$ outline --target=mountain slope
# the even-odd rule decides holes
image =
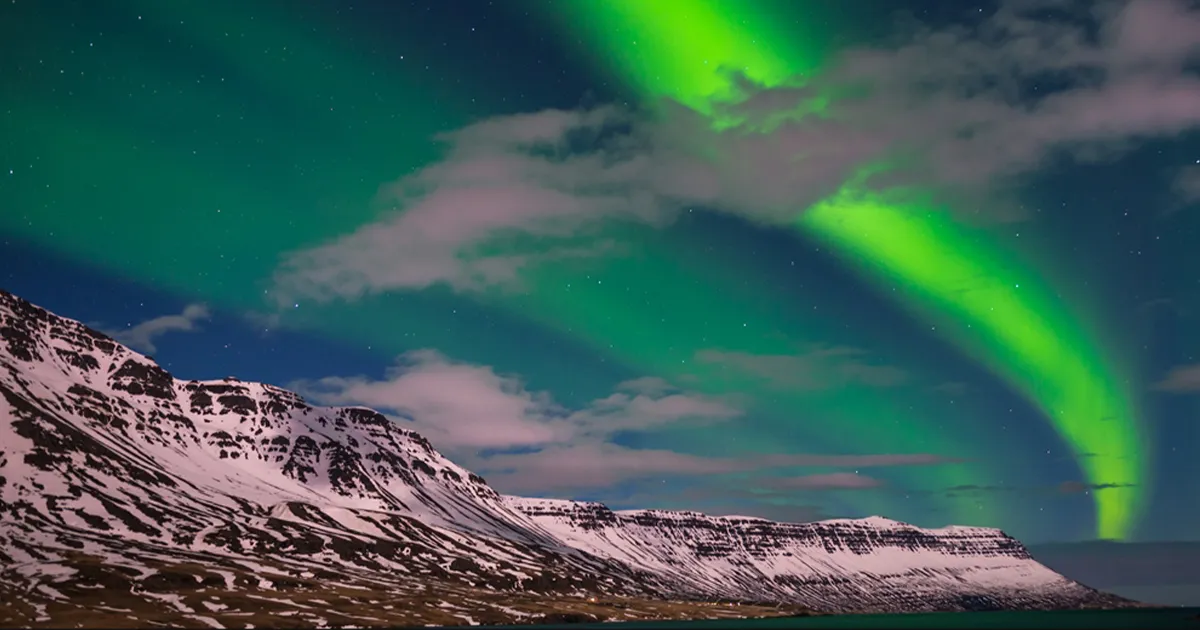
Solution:
[[[995,530],[960,528],[924,530],[882,519],[795,524],[667,512],[614,513],[599,505],[501,496],[477,476],[440,456],[424,438],[369,409],[313,407],[291,392],[254,382],[177,380],[152,361],[97,332],[0,291],[0,586],[30,602],[13,614],[60,621],[65,603],[98,592],[154,604],[181,623],[225,622],[232,608],[203,598],[206,591],[292,602],[281,613],[313,617],[323,604],[303,608],[294,593],[358,591],[378,594],[330,623],[516,621],[532,615],[507,605],[541,593],[581,605],[623,598],[648,609],[670,599],[784,603],[830,610],[899,610],[1116,605],[1122,601],[1069,581],[1030,559],[1021,544]],[[405,618],[379,611],[406,597]],[[680,604],[675,614],[697,615],[711,609]],[[626,606],[624,616],[670,614]]]
[[[880,517],[792,524],[747,517],[713,517],[698,513],[656,510],[610,511],[604,505],[555,500],[506,497],[509,504],[532,516],[566,544],[599,556],[676,577],[705,593],[742,593],[749,599],[772,601],[799,601],[819,609],[845,611],[899,611],[941,609],[1048,608],[1087,604],[1095,594],[1034,561],[1019,542],[994,529],[955,526],[930,531]]]

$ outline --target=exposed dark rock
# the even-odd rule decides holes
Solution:
[[[604,621],[605,618],[595,615],[584,613],[551,613],[534,618],[531,622],[540,625],[594,623]]]
[[[67,597],[86,597],[91,584],[128,594],[191,594],[208,588],[279,589],[298,597],[322,581],[375,580],[391,589],[449,585],[478,592],[627,597],[818,606],[831,610],[975,610],[1122,605],[1126,602],[1044,572],[1042,582],[1020,583],[960,560],[978,556],[1034,575],[1040,570],[1019,542],[993,529],[925,530],[885,520],[787,524],[668,511],[615,512],[600,504],[500,497],[481,477],[445,460],[425,438],[377,412],[362,408],[327,409],[309,406],[297,395],[279,388],[236,380],[180,382],[154,363],[92,330],[0,291],[0,395],[9,413],[0,418],[0,567],[18,562],[88,568],[54,583]],[[837,569],[841,557],[860,567],[881,549],[909,551],[932,561],[871,572]],[[541,617],[546,624],[602,621],[601,615],[578,612]],[[607,556],[578,547],[579,540],[595,540]],[[79,560],[99,548],[109,564]],[[763,575],[759,562],[795,569]],[[287,567],[276,573],[246,567]],[[44,382],[32,382],[33,374],[53,375]],[[116,561],[145,569],[109,566]],[[20,586],[28,592],[40,577]],[[45,362],[31,371],[29,361]]]
[[[173,380],[170,374],[155,364],[141,361],[130,358],[126,360],[114,374],[110,376],[110,384],[114,389],[126,391],[134,395],[145,395],[166,400],[174,399]]]
[[[258,412],[258,405],[253,399],[245,395],[233,394],[226,394],[218,397],[217,402],[226,408],[241,415],[252,415]]]

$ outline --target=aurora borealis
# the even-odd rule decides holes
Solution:
[[[957,343],[1010,382],[1045,413],[1077,455],[1104,454],[1080,459],[1089,484],[1117,486],[1095,496],[1099,534],[1108,538],[1124,538],[1135,518],[1143,472],[1141,434],[1127,396],[1096,352],[1093,341],[1077,334],[1079,326],[1038,284],[1036,275],[1016,268],[978,245],[939,209],[926,207],[894,208],[887,201],[858,194],[850,182],[845,190],[798,215],[798,226],[844,252],[850,260],[879,275],[883,283],[905,288],[896,297],[925,310]],[[593,35],[648,94],[670,97],[702,111],[711,111],[710,102],[730,99],[734,89],[724,72],[736,67],[748,80],[768,87],[812,71],[811,52],[786,42],[796,34],[755,24],[754,4],[710,2],[676,2],[654,3],[620,1],[593,5],[565,5],[577,13],[579,27],[594,23]],[[1095,418],[1112,418],[1105,431],[1096,431],[1092,423]],[[640,42],[659,42],[665,49],[650,48]]]
[[[794,519],[879,514],[924,525],[991,525],[1033,540],[1189,538],[1196,528],[1198,381],[1186,370],[1199,363],[1196,198],[1172,183],[1200,163],[1200,88],[1186,61],[1200,49],[1195,35],[1142,40],[1139,32],[1200,17],[1115,5],[1070,19],[1096,21],[1099,37],[1047,55],[1038,47],[1076,24],[1055,14],[1019,15],[1003,4],[699,0],[410,4],[114,1],[102,3],[17,3],[0,9],[5,103],[0,131],[0,283],[35,302],[118,334],[200,303],[192,329],[142,328],[158,359],[181,378],[239,377],[293,386],[320,400],[371,405],[410,417],[437,447],[507,491],[603,500],[617,507],[665,507]],[[1104,105],[1153,89],[1158,110]],[[1110,82],[1087,83],[1097,67]]]

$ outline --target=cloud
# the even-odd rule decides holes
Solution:
[[[1173,393],[1189,393],[1200,392],[1200,364],[1195,364],[1175,367],[1168,372],[1164,379],[1154,385],[1154,389],[1161,391]]]
[[[1011,1],[976,27],[922,32],[898,47],[848,51],[809,89],[832,94],[833,124],[817,123],[828,130],[840,125],[872,130],[872,137],[888,140],[882,152],[867,146],[858,157],[867,160],[909,157],[907,176],[921,182],[987,190],[999,178],[1030,172],[1062,152],[1086,161],[1120,154],[1128,141],[1176,135],[1200,124],[1200,81],[1185,69],[1200,48],[1200,15],[1182,2],[1130,2],[1076,3]]]
[[[937,394],[941,394],[954,397],[967,395],[974,389],[966,383],[955,381],[946,381],[930,387],[929,392]]]
[[[251,310],[242,314],[246,322],[250,325],[260,330],[262,334],[269,334],[274,330],[280,327],[283,318],[279,312],[263,312]]]
[[[1186,202],[1191,202],[1200,201],[1200,164],[1187,167],[1181,170],[1175,182],[1175,188],[1181,197]]]
[[[448,147],[445,159],[383,188],[381,201],[400,209],[380,222],[366,226],[331,243],[289,256],[277,275],[285,302],[293,295],[352,298],[370,292],[398,288],[423,288],[440,282],[464,291],[514,281],[521,268],[538,262],[605,252],[609,243],[577,239],[581,230],[601,219],[620,217],[652,223],[666,218],[665,204],[648,190],[641,174],[646,157],[637,154],[631,134],[607,134],[605,129],[621,124],[626,114],[612,108],[573,112],[555,110],[488,120],[437,138]],[[520,247],[531,238],[556,240],[555,249]],[[591,150],[579,152],[572,147],[583,144]]]
[[[190,332],[198,330],[197,322],[207,320],[212,315],[205,304],[188,304],[180,314],[160,316],[131,326],[123,330],[104,331],[110,336],[124,345],[144,353],[152,353],[157,351],[154,339],[169,332]]]
[[[496,374],[491,368],[451,362],[434,350],[421,350],[404,355],[397,366],[380,381],[362,377],[333,377],[294,383],[292,388],[322,403],[338,405],[362,405],[399,414],[412,419],[416,427],[442,448],[504,448],[542,444],[569,439],[570,433],[561,417],[563,413],[546,397],[527,392],[516,379]]]
[[[741,96],[719,106],[718,113],[740,123],[726,132],[706,134],[681,126],[702,150],[688,153],[714,156],[688,172],[686,189],[705,190],[713,205],[769,224],[793,219],[796,213],[863,173],[863,166],[881,167],[878,174],[859,182],[867,187],[886,190],[898,185],[918,185],[975,210],[986,207],[1016,178],[1064,157],[1087,161],[1116,158],[1138,140],[1176,136],[1200,125],[1200,77],[1187,69],[1200,49],[1200,13],[1181,1],[1081,3],[1021,0],[1003,3],[995,13],[978,24],[937,30],[920,27],[885,46],[852,48],[835,57],[823,71],[797,87],[767,88],[743,82]]]
[[[567,493],[583,489],[606,488],[628,480],[662,477],[716,475],[744,470],[751,464],[744,460],[704,457],[660,449],[633,449],[608,442],[593,441],[576,444],[555,445],[535,452],[497,455],[480,458],[470,458],[492,485],[506,492],[522,494]]]
[[[982,493],[1003,492],[1014,492],[1020,488],[1013,486],[991,485],[965,484],[967,485],[958,485],[945,488],[944,492],[946,497],[953,497],[961,495],[974,495]]]
[[[987,493],[1024,493],[1034,495],[1050,495],[1054,494],[1069,495],[1081,494],[1119,488],[1135,487],[1135,484],[1110,483],[1089,483],[1071,480],[1062,482],[1053,486],[1023,486],[1001,485],[962,485],[952,486],[944,489],[945,496],[951,498],[961,496],[974,497]]]
[[[553,445],[537,451],[480,457],[467,455],[468,467],[477,468],[495,486],[507,492],[526,493],[564,492],[605,488],[628,480],[684,476],[710,476],[806,467],[832,467],[859,468],[949,464],[962,460],[928,454],[897,455],[853,455],[773,454],[737,457],[708,457],[657,449],[633,449],[609,442],[584,440],[577,443]],[[879,485],[876,480],[854,473],[832,473],[823,475],[777,478],[764,476],[759,483],[775,497],[784,490],[850,488],[867,488]]]
[[[1062,484],[1058,484],[1058,492],[1065,494],[1081,494],[1087,492],[1095,492],[1105,490],[1112,490],[1112,488],[1122,488],[1133,487],[1133,484],[1087,484],[1081,481],[1063,481]]]
[[[631,385],[625,383],[618,385],[617,390],[607,397],[594,401],[586,408],[569,415],[566,420],[582,435],[595,434],[603,435],[619,431],[648,429],[683,418],[710,421],[726,420],[741,415],[740,411],[723,402],[692,394],[662,390],[642,391],[635,390],[623,391]],[[639,381],[633,383],[634,387],[643,383]]]
[[[932,454],[889,454],[867,455],[828,455],[806,454],[787,454],[783,455],[763,455],[758,458],[766,466],[823,467],[836,467],[859,468],[922,465],[935,465],[966,462],[962,459]]]
[[[974,211],[994,209],[1011,180],[1064,157],[1085,161],[1114,158],[1142,139],[1171,137],[1200,125],[1200,77],[1187,69],[1200,49],[1200,12],[1181,1],[1079,3],[1025,0],[1006,3],[979,24],[939,29],[918,28],[892,38],[890,45],[848,49],[802,85],[768,88],[740,80],[739,96],[713,106],[718,115],[737,123],[716,130],[705,115],[671,103],[652,117],[610,106],[577,111],[555,110],[490,119],[438,138],[447,148],[445,159],[382,189],[383,202],[396,209],[374,223],[314,248],[291,253],[282,263],[275,277],[278,298],[352,299],[367,293],[445,284],[463,292],[501,286],[519,290],[523,268],[565,258],[607,255],[620,248],[600,235],[611,220],[667,225],[678,208],[700,206],[768,225],[787,225],[803,210],[853,179],[865,187],[896,193],[900,185],[917,185]],[[855,178],[867,166],[879,167],[873,177]]]
[[[792,355],[761,355],[742,352],[710,349],[696,353],[696,360],[705,363],[724,366],[766,381],[773,386],[786,389],[811,391],[832,389],[851,384],[858,384],[876,387],[893,387],[906,381],[909,375],[899,368],[868,363],[863,360],[867,352],[855,348],[822,346],[817,346],[805,353]]]
[[[529,392],[517,377],[498,374],[489,367],[454,362],[434,350],[421,350],[404,354],[397,365],[381,381],[362,377],[333,377],[294,383],[292,388],[322,403],[339,405],[356,404],[393,412],[407,418],[439,447],[452,450],[475,449],[503,449],[563,443],[582,438],[602,438],[617,432],[645,430],[684,419],[705,422],[725,420],[741,415],[741,411],[719,400],[679,391],[659,379],[641,379],[620,384],[613,393],[578,410],[563,409],[548,394]]]
[[[430,349],[405,354],[381,380],[364,377],[333,377],[293,383],[291,388],[322,404],[363,405],[383,411],[421,433],[453,459],[484,476],[500,491],[519,493],[562,493],[584,489],[605,488],[624,481],[665,477],[719,475],[769,469],[813,467],[857,468],[946,464],[962,461],[934,454],[876,454],[854,455],[792,454],[756,454],[752,456],[704,456],[660,449],[637,449],[615,443],[612,438],[622,433],[651,431],[680,421],[696,427],[738,418],[743,412],[726,400],[684,391],[659,378],[647,377],[619,383],[611,394],[574,410],[556,403],[548,394],[528,391],[518,377],[499,374],[489,367],[456,362]]]
[[[869,489],[882,487],[883,481],[857,473],[845,472],[836,473],[818,474],[794,477],[783,477],[771,479],[769,484],[777,489],[814,490],[852,489]]]
[[[648,395],[660,395],[675,388],[666,380],[658,377],[642,377],[621,383],[617,388],[620,389]]]

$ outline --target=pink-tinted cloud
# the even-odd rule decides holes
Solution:
[[[379,380],[362,377],[328,377],[315,381],[294,383],[293,388],[322,403],[337,405],[361,405],[406,416],[439,448],[489,448],[521,446],[558,442],[571,437],[570,427],[561,421],[561,413],[548,397],[526,391],[517,379],[497,374],[489,367],[452,362],[435,351],[423,350],[404,355],[399,365]]]
[[[890,387],[903,384],[909,375],[899,368],[868,362],[864,351],[855,348],[818,346],[795,354],[762,355],[742,352],[711,349],[698,352],[695,359],[700,362],[724,367],[735,375],[746,375],[763,380],[776,387],[792,390],[814,391],[834,389],[852,384],[876,387]]]
[[[657,377],[646,377],[617,384],[613,393],[575,410],[558,405],[548,394],[529,391],[517,377],[499,374],[489,367],[455,362],[431,349],[408,353],[381,380],[364,377],[333,377],[295,383],[291,387],[319,403],[339,405],[362,405],[381,410],[428,437],[435,447],[484,477],[502,492],[554,493],[607,487],[621,481],[672,476],[716,475],[772,468],[819,467],[857,468],[949,464],[958,460],[931,454],[869,454],[863,455],[757,454],[752,457],[698,455],[657,449],[634,449],[611,442],[616,433],[650,431],[678,422],[697,427],[738,417],[743,412],[728,401],[684,391]]]
[[[771,487],[778,489],[813,490],[852,489],[868,489],[881,487],[884,483],[877,479],[856,473],[846,472],[818,474],[795,477],[782,477],[770,479]]]
[[[618,431],[642,431],[685,419],[700,422],[722,421],[741,415],[741,411],[719,400],[673,389],[663,381],[645,379],[619,384],[615,392],[581,409],[571,410],[559,406],[548,394],[528,391],[517,377],[498,374],[490,367],[452,361],[434,350],[423,350],[405,354],[398,365],[379,380],[365,377],[333,377],[295,383],[293,388],[322,403],[337,405],[362,405],[404,416],[437,447],[460,453],[483,449],[497,449],[559,444],[586,438],[602,439]]]
[[[1200,392],[1200,364],[1178,366],[1171,369],[1163,379],[1154,385],[1154,388],[1160,391],[1175,393],[1189,393]]]
[[[959,463],[964,460],[933,454],[889,454],[845,455],[793,454],[761,455],[758,460],[763,467],[834,467],[857,468],[900,466],[933,465]]]
[[[994,191],[993,184],[1036,169],[1061,153],[1088,160],[1118,156],[1130,142],[1153,137],[1169,137],[1200,125],[1200,79],[1183,69],[1200,49],[1200,13],[1181,2],[1095,2],[1089,19],[1052,19],[1054,2],[1011,2],[977,27],[920,32],[895,47],[849,50],[804,88],[749,90],[747,99],[727,105],[726,114],[745,119],[750,127],[775,126],[757,143],[778,142],[770,151],[799,159],[775,161],[799,170],[818,162],[817,173],[834,165],[833,185],[842,183],[848,171],[864,163],[885,162],[892,166],[884,182],[920,183],[978,197]],[[797,195],[780,187],[747,189],[745,178],[731,181],[721,198],[742,199],[761,210],[776,206],[793,213],[786,202]],[[827,116],[806,115],[813,98],[828,98]],[[735,128],[733,139],[716,138],[717,146],[748,142]],[[829,184],[817,177],[816,188],[821,194]]]
[[[769,225],[789,225],[803,211],[873,165],[887,167],[859,184],[896,192],[899,184],[936,192],[968,212],[999,211],[1010,181],[1066,156],[1078,160],[1114,159],[1140,140],[1171,137],[1200,126],[1200,78],[1186,69],[1200,50],[1200,11],[1179,0],[1070,4],[1025,0],[1010,2],[977,26],[915,31],[892,39],[892,46],[847,49],[801,87],[742,86],[742,97],[716,106],[718,113],[740,123],[716,131],[706,117],[676,104],[651,119],[611,107],[572,112],[552,111],[491,119],[442,137],[448,148],[446,159],[384,188],[384,196],[397,210],[347,236],[288,257],[277,272],[277,288],[282,297],[353,298],[365,293],[446,284],[459,290],[520,286],[522,269],[567,257],[608,255],[615,245],[599,236],[609,220],[667,224],[680,206],[699,205]]]
[[[895,455],[839,455],[787,454],[747,457],[709,457],[658,449],[633,449],[608,442],[583,440],[577,443],[554,445],[537,451],[481,457],[468,456],[469,467],[483,474],[494,487],[510,493],[569,493],[573,491],[609,488],[620,482],[686,476],[691,478],[805,467],[834,467],[857,468],[949,464],[958,460],[929,454]],[[865,489],[882,486],[879,480],[854,472],[841,472],[793,477],[763,477],[758,483],[777,493],[796,490]]]
[[[1185,202],[1193,202],[1200,201],[1200,165],[1194,165],[1185,168],[1179,173],[1175,182],[1175,186],[1176,190]]]
[[[574,134],[595,134],[622,115],[611,108],[577,112],[551,111],[488,120],[440,138],[450,149],[445,159],[383,188],[382,200],[398,209],[381,220],[325,245],[291,255],[276,276],[285,300],[297,296],[316,298],[353,298],[369,292],[400,288],[423,288],[441,282],[462,290],[514,283],[522,267],[565,257],[601,254],[610,246],[604,240],[579,239],[580,231],[602,220],[620,217],[652,223],[666,217],[665,205],[648,191],[642,176],[643,157],[622,158],[626,153],[623,139],[593,143],[589,152],[572,153],[568,137]],[[555,246],[530,249],[513,237],[546,239]]]
[[[737,471],[745,468],[747,463],[729,459],[703,457],[661,449],[632,449],[607,442],[585,442],[578,444],[555,445],[532,453],[508,454],[474,459],[473,463],[493,486],[505,492],[519,494],[569,493],[583,489],[606,488],[627,480],[684,475],[691,476],[711,475]]]
[[[116,340],[129,347],[142,352],[152,353],[156,351],[155,339],[168,332],[191,332],[199,330],[199,322],[209,319],[211,314],[206,304],[188,304],[181,313],[156,317],[130,326],[122,330],[105,331]]]

